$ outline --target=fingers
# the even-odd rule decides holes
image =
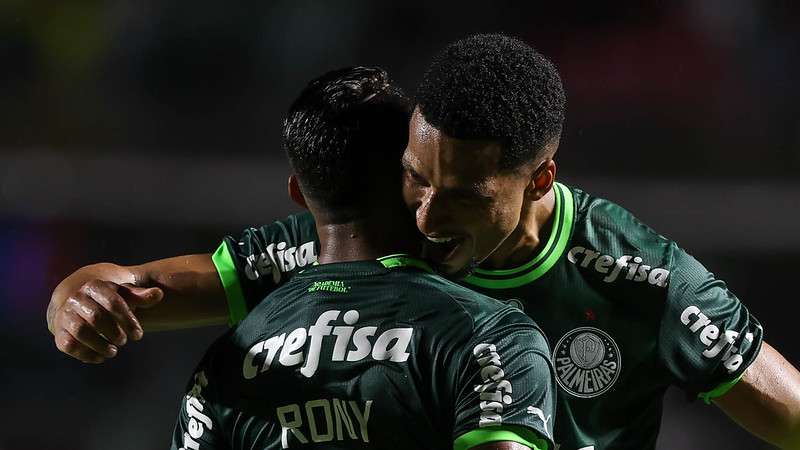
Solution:
[[[99,280],[94,280],[86,283],[67,299],[54,314],[52,324],[55,343],[59,350],[83,362],[97,364],[116,355],[119,347],[126,344],[129,339],[138,340],[143,336],[143,330],[127,301],[120,294],[119,290],[127,291],[115,283]]]
[[[54,338],[56,346],[60,351],[68,355],[85,363],[96,364],[100,364],[106,359],[83,344],[82,344],[70,334],[64,330],[57,330]]]
[[[138,341],[143,335],[143,329],[128,304],[118,291],[121,287],[116,284],[99,280],[95,280],[87,283],[83,286],[82,291],[97,303],[103,307],[111,316],[116,324],[120,327],[127,337]]]
[[[111,358],[117,355],[117,348],[105,339],[78,314],[72,310],[65,311],[65,319],[64,330],[75,340],[85,348],[80,348],[82,354],[93,356],[91,352],[86,352],[86,349],[104,358]]]
[[[163,299],[164,293],[162,289],[157,287],[143,288],[145,287],[138,287],[128,283],[120,285],[119,292],[125,299],[131,301],[130,305],[136,309],[141,308],[146,309],[156,305]]]
[[[78,292],[73,296],[69,298],[65,304],[68,308],[65,313],[75,313],[81,317],[86,325],[93,329],[108,341],[117,345],[121,346],[126,344],[127,338],[126,334],[107,310],[93,299],[82,292]]]

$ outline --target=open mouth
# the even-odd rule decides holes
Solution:
[[[426,241],[424,246],[423,255],[426,258],[438,263],[444,263],[453,257],[456,252],[458,247],[464,242],[464,238],[455,236],[426,236]]]

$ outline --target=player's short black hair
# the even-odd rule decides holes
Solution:
[[[324,209],[329,220],[344,222],[363,215],[381,186],[391,184],[400,196],[399,179],[401,171],[401,157],[407,143],[409,122],[413,103],[390,79],[388,73],[383,68],[356,66],[331,71],[310,82],[291,105],[283,126],[284,147],[305,197],[319,207]],[[390,177],[397,177],[397,187]]]
[[[462,139],[489,139],[501,141],[504,151],[500,163],[502,169],[513,169],[540,156],[545,144],[560,135],[565,116],[566,98],[558,71],[550,61],[527,44],[517,39],[500,34],[477,34],[452,43],[437,55],[425,75],[418,89],[416,101],[422,115],[427,122],[451,137]]]

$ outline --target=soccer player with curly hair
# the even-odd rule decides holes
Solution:
[[[497,34],[474,35],[448,45],[432,62],[419,88],[409,130],[408,145],[402,159],[404,198],[427,242],[426,256],[440,272],[463,277],[463,285],[513,303],[538,321],[550,342],[559,390],[555,437],[562,450],[639,449],[654,448],[660,423],[663,394],[669,386],[678,386],[690,396],[718,406],[750,432],[782,448],[800,448],[800,373],[765,341],[762,326],[725,284],[671,240],[652,230],[619,205],[556,181],[556,156],[566,110],[565,94],[557,70],[545,57],[520,40]],[[309,215],[299,215],[225,238],[215,255],[192,256],[195,284],[176,286],[171,274],[187,260],[167,260],[129,268],[109,264],[77,271],[58,288],[51,303],[49,323],[61,350],[87,361],[101,361],[103,346],[88,346],[74,335],[75,330],[97,339],[95,326],[71,326],[69,305],[92,305],[113,322],[107,306],[125,303],[114,287],[134,279],[137,288],[162,287],[176,299],[172,308],[158,306],[141,317],[147,320],[164,320],[171,326],[221,318],[221,309],[212,294],[226,294],[231,322],[239,321],[272,290],[316,258],[317,240]],[[83,283],[102,283],[111,283],[107,296],[97,295]]]

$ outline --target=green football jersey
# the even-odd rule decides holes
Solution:
[[[424,262],[402,255],[395,255],[377,260],[309,266],[263,300],[243,321],[212,345],[189,384],[173,436],[172,449],[285,449],[289,448],[464,449],[494,441],[516,441],[538,450],[555,448],[551,438],[557,387],[547,341],[540,329],[523,312],[433,274]]]
[[[643,449],[654,448],[660,424],[663,393],[672,384],[707,402],[729,390],[759,353],[763,337],[761,325],[723,283],[675,243],[652,230],[618,205],[556,182],[556,200],[553,224],[548,240],[526,265],[504,270],[478,270],[462,284],[498,299],[507,299],[535,319],[549,339],[559,387],[555,439],[562,450]],[[316,233],[310,215],[299,215],[263,228],[248,230],[238,238],[227,237],[214,257],[225,286],[233,321],[239,320],[273,288],[291,275],[299,265],[314,257]]]

